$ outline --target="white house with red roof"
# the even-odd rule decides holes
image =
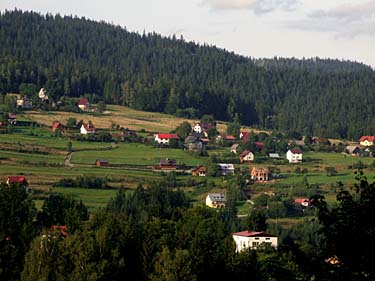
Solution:
[[[240,154],[239,159],[240,157],[240,163],[249,162],[254,161],[254,155],[251,151],[247,150],[245,150]]]
[[[289,162],[290,163],[297,163],[302,162],[302,150],[298,149],[289,149],[286,154],[286,158]]]
[[[242,143],[246,143],[249,140],[250,136],[250,132],[248,131],[241,131],[239,137]]]
[[[82,124],[80,130],[81,134],[87,135],[88,134],[94,134],[95,132],[95,128],[93,124],[87,123],[89,124]]]
[[[237,232],[232,234],[232,236],[236,244],[236,252],[240,252],[246,249],[256,249],[262,244],[267,244],[275,248],[277,248],[278,244],[278,237],[275,235],[267,233],[263,231],[250,231],[246,230],[246,231]]]
[[[87,98],[82,98],[79,100],[78,107],[82,110],[88,110],[89,106],[90,106],[89,102]]]
[[[168,133],[166,134],[155,134],[154,137],[155,142],[159,143],[157,144],[169,145],[171,139],[172,140],[176,140],[178,141],[180,139],[178,135],[176,134],[172,134]]]
[[[375,136],[362,136],[359,140],[360,145],[365,146],[370,146],[374,145],[375,137]]]

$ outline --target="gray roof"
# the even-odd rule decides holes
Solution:
[[[216,193],[211,193],[207,195],[209,196],[207,197],[209,197],[211,201],[221,202],[225,202],[226,201],[225,196],[224,194]]]
[[[279,154],[277,153],[269,153],[269,157],[272,158],[280,158]]]

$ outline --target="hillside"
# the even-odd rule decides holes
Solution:
[[[0,37],[2,41],[0,48],[0,93],[18,92],[34,96],[39,88],[44,87],[55,102],[62,97],[77,97],[85,95],[94,103],[103,100],[108,104],[125,105],[135,109],[173,114],[185,118],[199,119],[203,114],[213,114],[217,120],[228,121],[237,113],[243,124],[265,129],[296,131],[306,134],[338,138],[357,139],[364,134],[375,134],[375,130],[372,125],[375,121],[375,72],[366,65],[348,61],[324,60],[318,58],[301,60],[293,59],[254,59],[240,56],[213,46],[201,45],[175,38],[164,38],[155,33],[141,34],[130,32],[121,27],[77,17],[33,13],[16,10],[0,14]],[[5,103],[4,95],[0,95],[0,105]]]

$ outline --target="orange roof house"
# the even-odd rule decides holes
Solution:
[[[196,168],[192,170],[192,176],[206,176],[207,169],[205,169],[207,168],[203,166],[200,166],[196,167]]]
[[[266,168],[261,168],[253,167],[251,171],[251,179],[255,181],[268,181],[269,179],[269,170]]]

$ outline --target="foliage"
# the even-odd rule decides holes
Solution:
[[[46,227],[50,227],[54,225],[67,225],[70,232],[74,232],[78,228],[80,227],[81,221],[86,220],[89,218],[88,211],[86,207],[81,200],[77,201],[70,197],[59,194],[51,194],[44,202],[42,207],[42,211],[38,213],[38,221],[40,225]]]
[[[375,183],[369,183],[361,170],[356,175],[357,183],[353,185],[351,190],[346,190],[342,184],[337,196],[338,206],[330,209],[325,201],[323,196],[317,196],[313,199],[318,210],[318,217],[319,221],[322,225],[322,232],[326,239],[326,257],[329,258],[336,256],[339,262],[339,266],[332,266],[333,276],[334,280],[338,280],[344,277],[348,280],[372,280],[375,278],[374,261],[373,254],[375,249],[373,243],[368,243],[375,238],[375,226],[374,221],[367,216],[375,213]],[[352,242],[355,237],[355,243]]]
[[[35,229],[33,227],[33,222],[36,212],[34,205],[24,188],[18,185],[13,185],[9,186],[4,183],[0,183],[0,280],[19,280],[19,274],[23,266],[23,258],[28,249],[30,243],[36,233]]]
[[[369,125],[374,123],[375,118],[371,105],[375,103],[373,71],[369,66],[354,62],[316,59],[256,59],[243,57],[215,47],[185,41],[174,37],[166,38],[154,33],[138,34],[104,22],[100,23],[77,17],[34,13],[15,10],[2,12],[0,19],[1,52],[0,93],[25,91],[25,85],[46,89],[50,99],[56,102],[62,100],[64,109],[79,110],[72,103],[66,102],[67,98],[89,97],[91,101],[102,101],[106,103],[127,105],[136,109],[170,113],[189,118],[199,118],[205,115],[210,115],[219,120],[232,120],[237,112],[242,124],[289,131],[292,137],[295,131],[312,135],[358,139],[361,135],[374,133],[374,129]],[[5,104],[0,98],[0,102],[7,111],[13,112],[16,104],[8,99]],[[47,110],[52,104],[42,104]],[[357,104],[356,100],[366,100]],[[35,91],[27,89],[29,93]]]

